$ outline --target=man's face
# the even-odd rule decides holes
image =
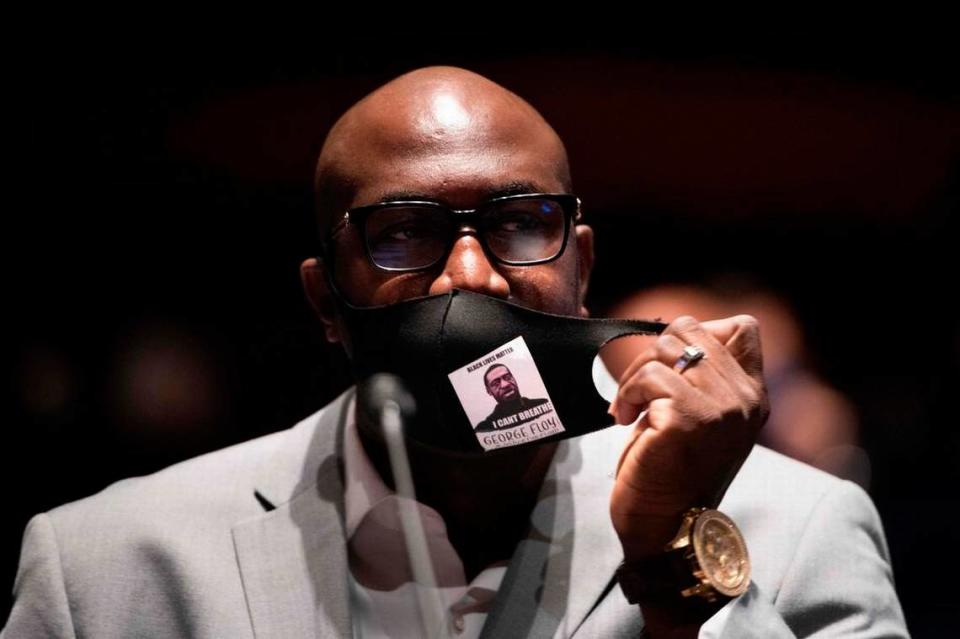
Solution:
[[[522,110],[495,100],[478,113],[476,103],[485,96],[479,95],[469,102],[458,94],[439,93],[414,100],[416,107],[394,108],[355,118],[335,146],[338,173],[347,176],[343,195],[335,205],[335,219],[350,208],[396,199],[431,199],[455,209],[473,209],[494,196],[524,192],[566,192],[559,166],[567,166],[562,146],[548,126],[534,126]],[[507,266],[491,262],[474,233],[466,229],[458,235],[447,258],[429,270],[401,273],[380,270],[367,259],[357,228],[349,223],[335,234],[333,271],[338,290],[356,306],[387,305],[415,297],[445,293],[455,288],[486,294],[537,309],[560,314],[585,314],[582,304],[592,260],[592,232],[585,224],[572,228],[564,253],[553,262],[531,266]],[[328,303],[326,310],[311,296],[325,323],[330,341],[340,341],[344,331]]]
[[[486,379],[486,384],[487,392],[499,403],[517,399],[519,396],[519,391],[517,383],[509,369],[504,366],[499,366],[490,371]]]
[[[338,286],[348,299],[359,307],[386,304],[414,297],[444,293],[454,288],[465,289],[513,301],[528,306],[557,313],[576,314],[579,306],[576,249],[572,240],[559,260],[543,265],[521,267],[492,264],[475,235],[464,233],[458,237],[446,261],[429,270],[411,273],[396,273],[380,270],[369,262],[355,227],[348,226],[336,236],[334,271]],[[367,173],[368,179],[356,192],[348,208],[384,201],[391,195],[409,193],[408,199],[431,198],[456,209],[473,208],[508,189],[529,192],[563,192],[562,186],[545,171],[538,169],[539,160],[530,156],[536,151],[518,149],[511,152],[498,152],[491,149],[473,148],[439,156],[411,159],[382,159]]]

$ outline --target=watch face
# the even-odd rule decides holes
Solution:
[[[750,564],[744,539],[730,518],[716,510],[707,510],[698,516],[694,525],[692,539],[695,553],[701,569],[712,586],[719,592],[727,596],[736,597],[747,591],[750,579]]]

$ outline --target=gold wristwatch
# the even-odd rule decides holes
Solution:
[[[665,548],[664,555],[651,559],[621,564],[617,571],[617,577],[625,596],[630,603],[663,605],[697,600],[713,604],[726,602],[746,592],[750,582],[750,562],[744,538],[732,520],[720,511],[704,508],[692,508],[685,513],[678,533]]]

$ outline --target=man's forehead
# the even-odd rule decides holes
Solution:
[[[471,208],[479,201],[504,194],[569,191],[569,171],[563,146],[555,132],[529,104],[500,86],[469,72],[444,68],[419,70],[382,87],[350,109],[331,130],[318,163],[318,192],[333,186],[337,196],[327,203],[350,207],[397,199],[437,199],[455,208]]]
[[[566,187],[557,168],[558,157],[550,149],[518,139],[508,144],[489,142],[479,139],[472,148],[446,148],[439,144],[433,148],[423,148],[417,153],[392,154],[381,150],[366,156],[358,151],[341,170],[350,176],[347,192],[348,206],[358,206],[383,201],[406,199],[424,199],[440,201],[456,208],[470,208],[483,200],[501,196],[528,193],[565,191]]]

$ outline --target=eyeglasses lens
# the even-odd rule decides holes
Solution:
[[[425,268],[443,259],[458,226],[447,210],[439,207],[411,205],[385,207],[370,214],[366,221],[365,238],[371,257],[379,267],[391,269],[410,269]],[[558,202],[548,199],[532,198],[495,202],[481,209],[476,229],[489,251],[500,261],[520,264],[554,258],[562,250],[566,223],[564,209]]]

